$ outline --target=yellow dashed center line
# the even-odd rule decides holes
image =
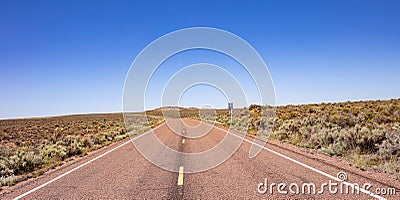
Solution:
[[[183,185],[183,179],[184,171],[184,167],[182,166],[180,166],[179,170],[178,181],[177,185],[179,186]]]

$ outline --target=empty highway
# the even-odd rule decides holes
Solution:
[[[132,199],[380,199],[400,199],[399,184],[374,173],[364,172],[350,166],[338,159],[316,154],[309,153],[292,146],[272,141],[267,143],[259,155],[252,159],[248,156],[253,138],[246,136],[237,150],[223,163],[211,169],[197,173],[187,173],[184,169],[205,163],[194,163],[182,156],[172,156],[166,159],[177,172],[172,172],[161,168],[151,163],[139,153],[130,139],[126,139],[89,154],[88,156],[77,159],[45,174],[37,178],[23,182],[11,187],[0,195],[0,199]],[[184,123],[177,122],[175,128],[185,134],[181,135],[177,134],[165,123],[160,125],[154,129],[154,134],[160,141],[171,149],[181,152],[190,153],[198,153],[212,148],[228,137],[232,140],[241,139],[240,133],[228,132],[221,127],[214,127],[205,135],[194,138],[184,137],[206,127],[195,127],[199,121],[184,119]],[[163,148],[159,147],[151,138],[152,132],[147,132],[140,135],[134,136],[132,140],[140,140],[143,145],[150,147],[154,154],[163,155]],[[355,195],[351,191],[340,191],[339,185],[353,186],[355,182],[361,186],[366,183],[372,185],[369,190],[355,191]],[[342,182],[335,180],[339,172],[345,172],[347,177],[346,181]],[[389,191],[390,187],[397,189],[397,194],[377,194],[377,191]],[[316,185],[314,193],[311,184]],[[331,182],[335,187],[329,188]],[[335,183],[339,183],[336,188]]]

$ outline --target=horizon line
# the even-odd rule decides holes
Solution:
[[[150,111],[160,109],[164,107],[177,107],[185,109],[195,108],[196,109],[202,109],[195,106],[186,107],[178,105],[172,106],[174,105],[167,105],[169,106],[164,106],[153,108],[147,110],[141,111],[107,111],[80,113],[67,113],[55,114],[45,115],[29,116],[19,117],[1,118],[0,116],[0,120],[8,120],[29,119],[36,119],[45,118],[62,117],[80,115],[84,115],[115,114],[121,114],[129,112],[138,113]],[[389,99],[363,99],[357,100],[335,101],[330,101],[316,102],[300,103],[296,104],[296,103],[283,104],[275,105],[275,107],[293,106],[314,105],[324,104],[331,103],[333,104],[338,103],[346,103],[351,102],[358,103],[356,102],[378,101],[382,101],[399,100],[400,98],[400,97],[393,97]],[[221,107],[223,108],[212,108],[215,109],[228,109],[225,107]],[[245,107],[235,107],[240,109],[243,108],[247,108]],[[254,104],[257,105],[261,105],[259,104]]]

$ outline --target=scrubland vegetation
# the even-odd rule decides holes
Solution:
[[[44,172],[61,164],[72,157],[85,155],[90,151],[94,150],[127,137],[131,134],[142,132],[152,126],[156,125],[162,121],[162,118],[157,116],[148,116],[146,122],[144,115],[139,115],[127,118],[133,122],[132,125],[125,128],[123,114],[94,114],[92,115],[78,115],[57,117],[24,119],[6,120],[0,120],[0,186],[11,185],[23,180],[43,174]]]
[[[143,114],[125,114],[125,122],[122,114],[109,114],[81,115],[45,118],[6,120],[0,120],[0,186],[11,185],[28,178],[37,176],[71,158],[71,157],[84,155],[88,152],[122,139],[129,136],[129,133],[138,133],[162,123],[165,117],[187,117],[212,121],[224,126],[228,126],[252,134],[268,134],[272,138],[324,154],[343,157],[360,169],[371,169],[396,175],[400,181],[400,99],[393,100],[313,104],[305,105],[294,105],[271,107],[253,105],[248,108],[235,109],[232,116],[228,115],[226,109],[217,110],[179,109],[179,111],[158,109],[147,112],[147,119]]]
[[[395,100],[351,102],[330,104],[319,104],[296,106],[286,106],[277,108],[277,118],[275,122],[275,131],[271,136],[279,140],[291,143],[298,146],[314,149],[326,154],[344,157],[351,161],[361,169],[372,168],[381,171],[396,174],[397,178],[400,179],[400,99]]]
[[[274,124],[273,131],[269,137],[298,146],[314,150],[328,155],[344,157],[357,167],[363,170],[367,168],[396,175],[397,179],[400,180],[400,99],[392,99],[394,100],[376,101],[369,101],[300,105],[276,106],[276,114],[273,120]],[[254,110],[261,108],[254,105],[247,109],[236,109],[232,117],[232,122],[224,109],[217,112],[217,122],[226,126],[232,124],[234,128],[241,129],[247,129],[248,134],[255,134],[254,129],[263,129],[272,125],[269,117],[263,118],[254,114]],[[270,107],[262,107],[261,110],[270,110]]]

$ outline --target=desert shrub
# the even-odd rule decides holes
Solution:
[[[334,143],[330,143],[329,145],[325,146],[320,149],[320,152],[330,155],[334,155],[339,156],[345,155],[344,154],[346,147],[346,145],[342,142],[338,142]]]
[[[246,131],[249,127],[249,123],[250,123],[248,118],[237,117],[233,117],[231,123],[230,122],[231,128],[232,128],[236,129],[240,131]]]
[[[324,127],[320,129],[315,128],[312,132],[316,132],[310,136],[309,141],[310,145],[318,149],[322,148],[323,147],[327,147],[335,141],[339,135],[339,131],[337,130],[332,130],[328,128]]]
[[[380,163],[380,160],[378,156],[374,155],[361,154],[361,155],[357,152],[352,156],[352,160],[357,168],[362,169],[360,170],[365,170],[369,167],[374,166]]]
[[[12,168],[11,170],[8,162],[8,159],[3,157],[1,157],[0,160],[0,177],[7,177],[13,175],[14,171]]]
[[[48,161],[53,160],[60,161],[67,157],[67,150],[64,145],[52,144],[50,145],[43,145],[45,146],[41,147],[40,154],[44,160]]]
[[[90,137],[85,136],[83,139],[82,143],[83,147],[88,148],[92,147],[93,146],[93,142]]]
[[[80,155],[83,151],[83,142],[80,138],[76,138],[67,146],[66,147],[66,151],[67,155],[65,156],[70,157],[76,155]]]
[[[124,134],[122,135],[118,135],[114,137],[114,140],[119,141],[117,140],[121,140],[129,136],[129,134]]]
[[[400,135],[395,132],[386,132],[385,136],[385,140],[383,140],[381,144],[378,145],[378,154],[384,159],[388,160],[394,157],[400,157]]]
[[[0,157],[0,176],[5,177],[13,176],[14,175],[19,175],[28,172],[32,171],[35,169],[39,168],[44,162],[42,158],[36,152],[28,150],[22,149],[16,149],[15,153],[9,157],[8,158],[4,157]]]
[[[397,180],[400,180],[400,161],[399,157],[393,157],[388,161],[383,164],[385,172],[390,173],[396,174]]]
[[[17,181],[17,177],[15,175],[12,175],[8,176],[0,176],[0,186],[10,186],[16,183]]]
[[[28,151],[24,153],[22,157],[23,163],[22,167],[23,169],[23,173],[32,171],[37,168],[39,168],[44,162],[44,161],[41,156],[40,156],[38,152],[32,151]]]

